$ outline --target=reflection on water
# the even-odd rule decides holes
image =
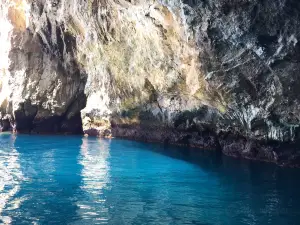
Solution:
[[[2,215],[4,209],[9,210],[14,210],[20,207],[21,202],[25,200],[24,198],[13,198],[20,190],[21,184],[24,179],[24,177],[20,168],[19,158],[19,154],[14,147],[14,143],[16,138],[14,135],[10,136],[5,136],[1,135],[0,138],[0,198],[0,222],[6,224],[10,224],[12,220],[10,216],[6,216]]]
[[[247,160],[239,160],[205,151],[200,151],[197,149],[186,149],[173,147],[166,149],[157,147],[152,149],[156,153],[191,163],[200,168],[201,174],[198,178],[197,184],[198,190],[194,194],[194,204],[205,202],[205,209],[197,216],[201,215],[202,220],[212,221],[214,217],[214,224],[299,224],[300,212],[300,194],[299,190],[300,186],[300,182],[297,178],[300,174],[300,170],[288,168],[281,168],[275,165],[261,162],[255,162]],[[209,214],[210,219],[207,216],[207,211]],[[212,183],[213,179],[217,182]]]
[[[67,138],[59,136],[49,136],[35,137],[28,135],[18,135],[14,143],[14,148],[18,156],[18,165],[14,164],[14,168],[18,168],[23,177],[22,182],[17,182],[16,176],[13,178],[15,186],[19,186],[18,191],[11,199],[21,202],[18,207],[12,207],[7,204],[3,210],[3,215],[10,217],[11,224],[67,224],[72,222],[78,220],[76,205],[79,187],[81,180],[80,174],[81,166],[77,164],[77,160],[81,144],[81,139],[76,137],[71,137]],[[4,146],[5,151],[12,153],[13,151],[8,146]],[[13,162],[13,157],[9,157],[8,161]],[[8,143],[8,141],[3,139],[3,143]]]
[[[299,224],[300,218],[300,170],[281,168],[268,164],[234,159],[215,154],[211,152],[180,148],[165,148],[159,145],[139,143],[125,140],[102,140],[94,138],[84,138],[76,136],[41,136],[19,135],[17,137],[9,135],[0,135],[0,224],[20,225],[25,224],[110,224],[114,225],[131,224],[161,224],[242,225],[254,224],[252,225],[270,224],[275,225],[290,224]]]
[[[108,161],[110,154],[109,150],[110,140],[93,139],[83,138],[81,148],[79,160],[79,164],[83,166],[81,174],[82,178],[82,183],[81,188],[84,192],[84,201],[79,201],[78,204],[79,209],[78,214],[84,219],[94,220],[93,224],[94,223],[100,223],[104,222],[108,220],[108,209],[106,205],[106,201],[105,190],[109,189],[110,181],[110,166]]]

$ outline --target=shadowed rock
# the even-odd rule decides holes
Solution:
[[[10,115],[16,122],[17,130],[38,133],[48,132],[79,133],[100,136],[114,136],[220,150],[227,155],[299,166],[299,143],[300,107],[300,60],[299,27],[300,5],[299,0],[222,0],[188,1],[183,0],[123,1],[108,0],[104,1],[57,1],[51,0],[26,2],[21,1],[4,1],[0,17],[4,28],[0,31],[3,38],[4,47],[0,53],[3,58],[1,66],[0,110],[3,116]]]

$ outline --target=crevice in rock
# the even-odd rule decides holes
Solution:
[[[31,131],[33,128],[33,121],[38,111],[38,107],[34,105],[33,106],[29,100],[28,100],[23,103],[22,102],[19,106],[20,109],[15,111],[14,114],[15,128],[18,132],[25,133],[31,132]]]

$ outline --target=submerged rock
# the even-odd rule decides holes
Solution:
[[[12,117],[19,132],[48,133],[85,133],[89,135],[126,137],[147,141],[155,141],[219,150],[228,155],[275,162],[279,164],[300,165],[299,151],[300,99],[299,91],[300,79],[300,25],[300,2],[296,0],[215,0],[197,1],[175,0],[138,0],[132,1],[100,0],[42,0],[4,0],[0,9],[0,21],[3,27],[0,32],[1,47],[0,52],[0,108],[3,124],[7,115]]]

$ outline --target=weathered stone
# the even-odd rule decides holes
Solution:
[[[1,2],[0,15],[1,28],[0,69],[0,115],[10,115],[12,119],[8,120],[2,117],[2,125],[8,121],[20,132],[47,133],[83,133],[98,136],[115,136],[220,150],[227,155],[274,162],[286,165],[299,165],[300,115],[300,43],[300,2],[296,0],[207,0],[203,1],[181,0],[139,0],[133,1],[117,0],[42,0],[5,0]]]

